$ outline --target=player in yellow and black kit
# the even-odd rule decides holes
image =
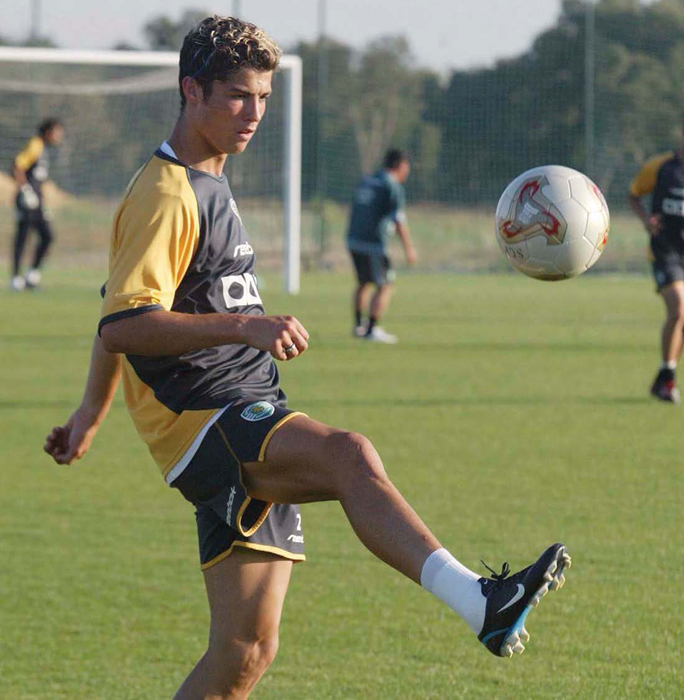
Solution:
[[[24,148],[14,159],[13,175],[18,188],[16,199],[17,225],[13,250],[13,268],[11,286],[15,291],[37,287],[42,279],[41,267],[53,239],[53,235],[47,214],[44,207],[42,185],[49,177],[49,147],[57,146],[62,141],[63,129],[61,122],[55,118],[48,118],[40,124],[37,135],[31,138]],[[21,273],[21,261],[28,234],[31,229],[35,229],[39,238],[31,266],[25,277]]]
[[[122,375],[127,409],[167,482],[195,506],[200,555],[211,616],[208,649],[177,692],[176,700],[247,697],[276,654],[280,619],[294,561],[303,559],[303,537],[298,502],[339,500],[356,534],[373,554],[434,594],[461,616],[491,653],[503,657],[524,650],[524,621],[530,608],[551,588],[559,588],[570,559],[563,544],[553,544],[529,567],[509,577],[507,568],[488,580],[465,568],[441,545],[393,485],[368,438],[329,426],[287,407],[274,360],[294,361],[308,349],[309,334],[301,322],[292,316],[266,316],[254,272],[255,254],[223,170],[227,156],[242,153],[255,133],[263,116],[280,50],[260,28],[233,18],[209,17],[185,37],[180,58],[181,113],[171,135],[133,179],[116,215],[111,239],[109,273],[83,401],[66,423],[51,430],[44,449],[61,465],[85,455],[109,407]]]
[[[657,288],[666,306],[666,319],[662,329],[661,340],[662,363],[651,387],[651,395],[665,402],[679,403],[680,395],[675,379],[675,371],[684,343],[684,148],[655,156],[647,161],[632,181],[629,193],[630,204],[649,234],[652,266]],[[644,208],[641,198],[651,194],[650,213]]]

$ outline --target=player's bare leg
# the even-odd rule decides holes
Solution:
[[[235,547],[231,555],[203,572],[211,615],[208,649],[177,692],[174,700],[237,700],[247,697],[276,655],[280,620],[292,569],[292,562],[273,554]]]
[[[662,361],[669,363],[676,363],[681,355],[684,338],[684,281],[676,281],[662,290],[662,296],[666,306],[667,316],[662,329]]]
[[[365,337],[369,340],[372,340],[383,343],[393,344],[397,342],[397,337],[386,332],[379,325],[379,321],[383,316],[389,304],[393,291],[393,285],[389,282],[378,286],[371,300],[368,329]]]
[[[680,399],[678,390],[675,383],[675,369],[684,345],[684,281],[677,280],[660,291],[666,307],[666,319],[662,328],[661,341],[662,364],[651,388],[651,395],[663,401],[673,403],[678,403]]]
[[[386,283],[379,286],[376,291],[371,300],[370,313],[371,316],[379,320],[385,313],[391,299],[393,292],[393,285],[389,283]]]
[[[330,500],[339,500],[358,537],[369,550],[383,561],[419,583],[422,566],[429,554],[442,546],[389,480],[379,455],[369,440],[361,435],[342,431],[304,416],[297,416],[281,427],[273,436],[268,446],[265,462],[244,464],[243,476],[248,493],[260,499],[286,503],[301,503]]]
[[[379,456],[369,440],[361,435],[338,430],[304,416],[297,416],[277,430],[268,445],[264,461],[243,464],[243,480],[249,494],[261,499],[284,503],[339,500],[357,536],[373,554],[431,592],[460,616],[494,655],[503,656],[521,653],[529,636],[525,628],[525,620],[530,611],[549,590],[559,588],[564,582],[563,570],[571,564],[565,546],[559,543],[547,548],[533,564],[510,576],[507,563],[500,574],[488,580],[471,571],[451,555],[438,541],[389,480]]]
[[[355,320],[354,335],[358,337],[362,336],[365,332],[366,328],[363,324],[363,317],[366,311],[369,307],[368,303],[371,287],[370,283],[362,283],[357,286],[353,296],[353,303]]]

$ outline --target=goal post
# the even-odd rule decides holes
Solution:
[[[95,196],[114,196],[121,191],[121,176],[130,177],[141,162],[133,163],[167,137],[178,113],[177,52],[78,50],[14,47],[0,47],[0,168],[5,172],[11,169],[11,160],[21,146],[35,131],[36,124],[46,116],[58,116],[66,121],[67,139],[75,146],[55,171],[57,184],[76,194],[87,192]],[[300,291],[302,68],[299,56],[283,55],[275,79],[278,83],[265,118],[269,123],[257,132],[254,142],[240,159],[228,159],[226,170],[251,234],[259,236],[262,227],[270,232],[267,246],[281,248],[284,289],[292,295]],[[91,171],[84,170],[87,157],[96,164]],[[95,166],[101,169],[100,177],[95,177]]]

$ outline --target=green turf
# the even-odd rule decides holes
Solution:
[[[657,339],[663,309],[647,278],[589,275],[564,283],[540,283],[520,276],[401,276],[386,327],[401,337],[397,347],[368,345],[350,337],[350,275],[306,275],[299,298],[284,297],[275,278],[266,278],[263,293],[269,311],[295,313],[311,332],[311,349],[302,359],[282,367],[283,384],[292,406],[339,426],[365,432],[377,446],[393,479],[436,534],[467,565],[481,572],[480,557],[496,568],[506,558],[515,570],[527,564],[554,540],[566,541],[575,561],[563,591],[549,595],[528,620],[532,638],[525,654],[512,660],[495,659],[478,644],[466,626],[428,594],[377,562],[360,547],[335,503],[302,507],[309,562],[296,567],[284,614],[278,658],[252,697],[261,699],[522,698],[673,698],[682,696],[682,653],[681,408],[653,403],[646,391],[658,362]],[[119,397],[90,454],[75,467],[56,467],[40,450],[49,427],[64,420],[79,400],[99,305],[97,272],[47,270],[45,291],[15,295],[0,291],[3,312],[0,414],[3,428],[0,510],[2,565],[0,569],[0,698],[136,700],[169,699],[205,646],[207,618],[191,508],[165,485],[135,434]]]

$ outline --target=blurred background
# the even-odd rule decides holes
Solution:
[[[583,170],[604,190],[613,215],[612,240],[595,272],[647,272],[645,236],[635,218],[625,210],[628,184],[646,158],[679,145],[684,111],[680,69],[684,55],[684,1],[554,0],[413,1],[301,0],[290,4],[271,0],[236,0],[194,8],[184,0],[95,4],[82,0],[33,0],[19,5],[1,0],[0,43],[6,45],[93,49],[177,51],[188,28],[208,13],[234,14],[263,26],[285,49],[303,60],[302,249],[304,270],[345,266],[344,237],[350,197],[360,174],[376,169],[387,146],[407,149],[415,166],[407,185],[409,219],[419,251],[421,270],[487,271],[508,269],[493,239],[492,216],[498,197],[511,178],[536,164],[557,163]],[[55,162],[51,202],[59,242],[51,254],[64,264],[105,256],[112,213],[127,181],[169,131],[179,111],[174,68],[13,63],[0,62],[0,254],[7,256],[13,228],[11,162],[43,117],[57,114],[66,124],[66,140]],[[228,174],[252,237],[257,241],[261,265],[279,266],[282,243],[282,92],[277,85],[266,123],[244,157],[229,160]]]

